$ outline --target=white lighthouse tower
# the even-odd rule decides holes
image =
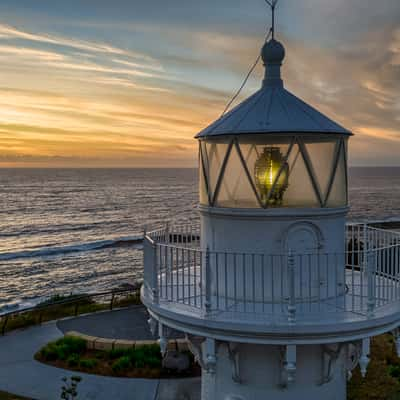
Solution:
[[[400,237],[395,233],[373,228],[366,224],[345,223],[348,210],[347,147],[351,133],[286,90],[280,73],[285,53],[283,45],[273,37],[262,48],[262,58],[266,69],[261,89],[197,135],[200,149],[199,163],[201,232],[197,233],[185,227],[169,227],[145,234],[145,273],[142,298],[154,322],[158,322],[162,351],[166,350],[168,327],[185,332],[191,348],[202,367],[202,400],[256,400],[265,399],[344,400],[346,396],[346,381],[358,363],[364,375],[368,366],[370,337],[392,330],[397,337],[397,328],[400,324]]]

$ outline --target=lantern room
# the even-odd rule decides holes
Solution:
[[[347,203],[347,141],[351,133],[298,98],[285,89],[281,77],[281,67],[285,54],[282,44],[273,38],[263,46],[262,57],[266,70],[262,88],[252,96],[197,135],[200,142],[199,162],[200,166],[200,204],[206,206],[225,208],[248,208],[252,209],[285,208],[330,208],[345,207]]]

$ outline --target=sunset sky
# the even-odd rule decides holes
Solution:
[[[1,0],[0,9],[0,167],[192,167],[196,165],[197,145],[193,137],[198,131],[218,117],[259,53],[270,20],[269,11],[264,0],[170,0],[166,1],[120,0]],[[283,73],[286,88],[357,134],[351,141],[350,165],[400,165],[400,0],[280,0],[277,13],[277,37],[285,44],[287,52]],[[242,98],[257,90],[261,83],[262,67],[260,66],[245,89]]]

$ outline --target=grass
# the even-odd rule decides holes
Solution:
[[[32,400],[25,397],[23,397],[12,394],[6,392],[0,391],[0,400]]]
[[[390,334],[385,334],[380,336],[373,338],[371,344],[371,360],[367,372],[366,377],[362,378],[359,367],[353,371],[353,376],[348,385],[348,400],[400,400],[400,359],[396,354],[394,337]]]
[[[91,350],[87,350],[85,341],[81,339],[72,337],[65,337],[49,343],[40,350],[35,356],[38,361],[58,367],[75,371],[90,373],[99,375],[125,377],[137,377],[155,379],[173,377],[181,377],[196,376],[200,375],[200,367],[194,361],[192,355],[189,369],[180,373],[167,370],[162,367],[162,359],[159,345],[155,344],[124,350],[97,351]]]
[[[96,312],[110,309],[110,302],[97,302],[88,297],[82,299],[82,295],[75,295],[63,296],[57,295],[38,304],[35,308],[28,311],[1,317],[0,322],[0,328],[5,333],[14,330],[24,328],[45,322],[67,317]],[[120,308],[140,304],[140,295],[138,291],[137,293],[116,297],[113,303],[113,308]],[[68,304],[56,304],[63,301],[68,301]]]

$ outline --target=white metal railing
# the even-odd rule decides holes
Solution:
[[[184,245],[188,247],[200,247],[200,236],[199,231],[197,226],[193,225],[186,225],[167,225],[163,227],[157,229],[145,234],[145,238],[146,237],[157,243],[169,243],[180,244]]]
[[[199,247],[200,235],[189,229],[175,231],[170,228],[152,232],[146,235],[144,243],[145,260],[144,273],[145,293],[153,302],[180,305],[202,314],[205,318],[209,315],[233,318],[251,313],[286,320],[293,323],[298,319],[330,313],[355,313],[369,318],[380,308],[390,303],[400,301],[400,237],[398,233],[369,227],[361,224],[349,224],[346,230],[346,251],[342,253],[286,254],[239,253],[210,251]]]

